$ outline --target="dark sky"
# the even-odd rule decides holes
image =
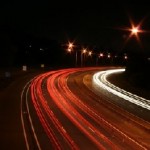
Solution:
[[[35,36],[40,37],[44,37],[57,40],[60,42],[66,42],[69,40],[75,41],[77,44],[90,45],[94,47],[118,49],[118,50],[122,48],[122,45],[129,33],[128,31],[119,30],[119,28],[130,27],[129,17],[137,24],[143,19],[144,19],[142,26],[145,30],[149,30],[150,26],[150,18],[149,14],[150,8],[148,2],[140,1],[134,1],[118,0],[82,1],[79,2],[75,1],[67,1],[69,2],[61,1],[43,1],[45,0],[37,1],[24,1],[20,0],[20,1],[7,2],[3,2],[0,6],[0,24],[1,28],[10,28],[15,30],[21,33],[26,33]],[[141,43],[147,48],[146,44],[148,40],[141,40]],[[141,35],[140,39],[146,37],[150,38],[150,37],[146,32],[146,35]]]

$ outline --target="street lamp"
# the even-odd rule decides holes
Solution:
[[[74,47],[73,43],[70,43],[69,41],[68,48],[71,49]]]
[[[85,55],[85,54],[87,51],[88,50],[84,49],[82,50],[81,51],[81,68],[83,65],[83,59],[82,55],[86,56]]]
[[[70,54],[72,50],[72,49],[68,48],[67,50]]]
[[[100,52],[99,57],[103,57],[104,55],[105,54],[101,53]]]
[[[103,52],[99,53],[97,58],[96,59],[96,66],[98,66],[98,62],[99,58],[101,58],[105,55],[102,53]]]
[[[127,60],[128,58],[127,54],[124,54],[124,59]]]
[[[92,51],[89,51],[88,54],[88,56],[92,56]]]
[[[88,56],[90,57],[90,61],[92,61],[92,55],[95,54],[91,51],[88,51]]]
[[[138,27],[133,27],[131,30],[132,35],[135,34],[133,35],[137,35],[137,34],[139,31]]]
[[[111,56],[109,52],[107,56],[109,59]]]
[[[74,46],[73,43],[69,42],[68,45],[67,51],[70,52],[71,52]]]
[[[132,38],[130,37],[135,36],[138,41],[139,43],[140,41],[138,34],[139,33],[143,31],[139,29],[140,27],[141,26],[136,26],[132,25],[132,29],[131,27],[130,32],[131,32],[129,38]]]
[[[141,29],[141,26],[142,22],[138,23],[140,24],[135,25],[131,19],[130,23],[131,21],[131,28],[123,29],[129,31],[130,31],[129,37],[127,38],[126,42],[133,36],[135,36],[138,42],[140,43],[139,33],[141,33],[145,32],[145,31]]]
[[[78,57],[77,50],[74,49],[75,45],[73,43],[69,42],[68,46],[68,50],[67,48],[68,52],[76,51],[75,52],[75,58],[76,56],[75,63],[76,68],[77,66],[77,61]]]

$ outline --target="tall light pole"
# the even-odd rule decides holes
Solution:
[[[93,52],[92,51],[88,51],[88,55],[90,58],[91,61],[92,59]]]
[[[68,47],[68,52],[75,51],[75,67],[77,67],[78,61],[78,55],[77,50],[74,49],[75,45],[73,43],[69,42]]]
[[[67,51],[70,52],[71,52],[74,46],[73,43],[69,42],[68,45]]]
[[[104,64],[103,56],[104,58],[104,53],[101,52],[99,55],[100,61],[101,59],[101,64]]]
[[[88,51],[85,49],[84,49],[82,50],[81,51],[81,68],[83,65],[83,56],[82,58],[83,54],[84,54]]]

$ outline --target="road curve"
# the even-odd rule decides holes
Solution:
[[[106,97],[102,92],[101,96],[96,94],[98,91],[93,88],[92,82],[92,78],[95,72],[101,71],[109,69],[107,66],[102,68],[82,68],[64,69],[55,71],[51,71],[37,76],[27,83],[22,92],[21,99],[21,117],[26,146],[27,150],[34,149],[44,150],[47,149],[91,149],[107,149],[149,149],[150,134],[149,132],[150,126],[149,122],[142,119],[128,112],[119,106],[115,103],[112,103],[113,99]]]

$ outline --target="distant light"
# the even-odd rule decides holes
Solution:
[[[150,61],[150,58],[148,58],[148,61]]]
[[[33,46],[29,45],[30,48]]]
[[[73,43],[69,42],[68,47],[70,49],[72,49],[74,47]]]
[[[110,58],[111,56],[109,53],[107,57]]]
[[[92,55],[92,51],[89,51],[88,55],[91,56]]]
[[[44,49],[42,48],[40,48],[40,51],[44,51]]]
[[[25,64],[23,67],[22,65],[22,70],[25,71],[27,71],[27,66]]]
[[[68,45],[67,52],[71,53],[73,50],[74,44],[71,42],[69,42]]]
[[[73,50],[70,48],[68,48],[67,51],[70,52]]]
[[[99,56],[102,57],[105,55],[102,53],[101,52]]]
[[[86,53],[88,51],[85,49],[83,49],[82,53]]]
[[[41,64],[41,68],[44,68],[46,66],[43,64]]]
[[[124,59],[128,59],[128,57],[126,56],[124,56]]]

